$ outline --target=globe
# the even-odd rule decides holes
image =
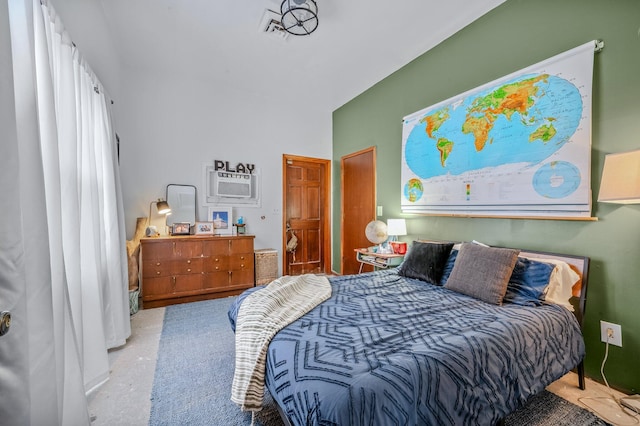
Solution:
[[[371,243],[376,244],[380,244],[384,242],[388,238],[387,230],[387,226],[385,222],[377,220],[374,220],[367,224],[365,230],[365,234],[367,238]]]

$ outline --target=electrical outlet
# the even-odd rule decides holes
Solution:
[[[601,334],[601,342],[608,342],[610,344],[622,347],[621,325],[612,323],[600,320]]]

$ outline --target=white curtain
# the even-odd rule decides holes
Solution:
[[[3,200],[10,206],[0,228],[0,268],[2,272],[0,290],[0,310],[12,310],[12,328],[0,342],[0,394],[8,395],[20,388],[13,404],[0,402],[0,422],[8,424],[89,424],[86,393],[107,379],[109,374],[108,349],[124,344],[130,332],[127,264],[123,213],[114,134],[108,100],[103,87],[72,43],[53,7],[37,0],[8,0],[15,107],[14,138],[8,133],[6,152],[0,165],[11,184],[0,186]]]

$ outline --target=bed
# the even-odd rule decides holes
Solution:
[[[286,425],[333,425],[498,424],[510,413],[523,406],[528,399],[571,370],[578,369],[580,387],[584,388],[583,358],[586,350],[580,329],[585,306],[589,261],[587,257],[493,247],[470,243],[426,242],[415,241],[403,264],[396,268],[355,275],[329,277],[331,296],[277,331],[265,347],[264,383],[277,404]],[[260,301],[261,287],[256,287],[240,295],[229,308],[229,319],[235,332],[244,301]],[[492,286],[497,281],[501,282],[497,291]]]

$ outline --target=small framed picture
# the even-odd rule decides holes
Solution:
[[[176,222],[172,224],[171,230],[171,234],[174,235],[189,235],[190,233],[190,223],[188,222]]]
[[[214,233],[214,226],[213,222],[196,222],[195,225],[195,235],[213,235]]]
[[[206,220],[213,222],[214,234],[219,235],[232,235],[233,226],[232,215],[232,207],[209,207],[208,215]]]

